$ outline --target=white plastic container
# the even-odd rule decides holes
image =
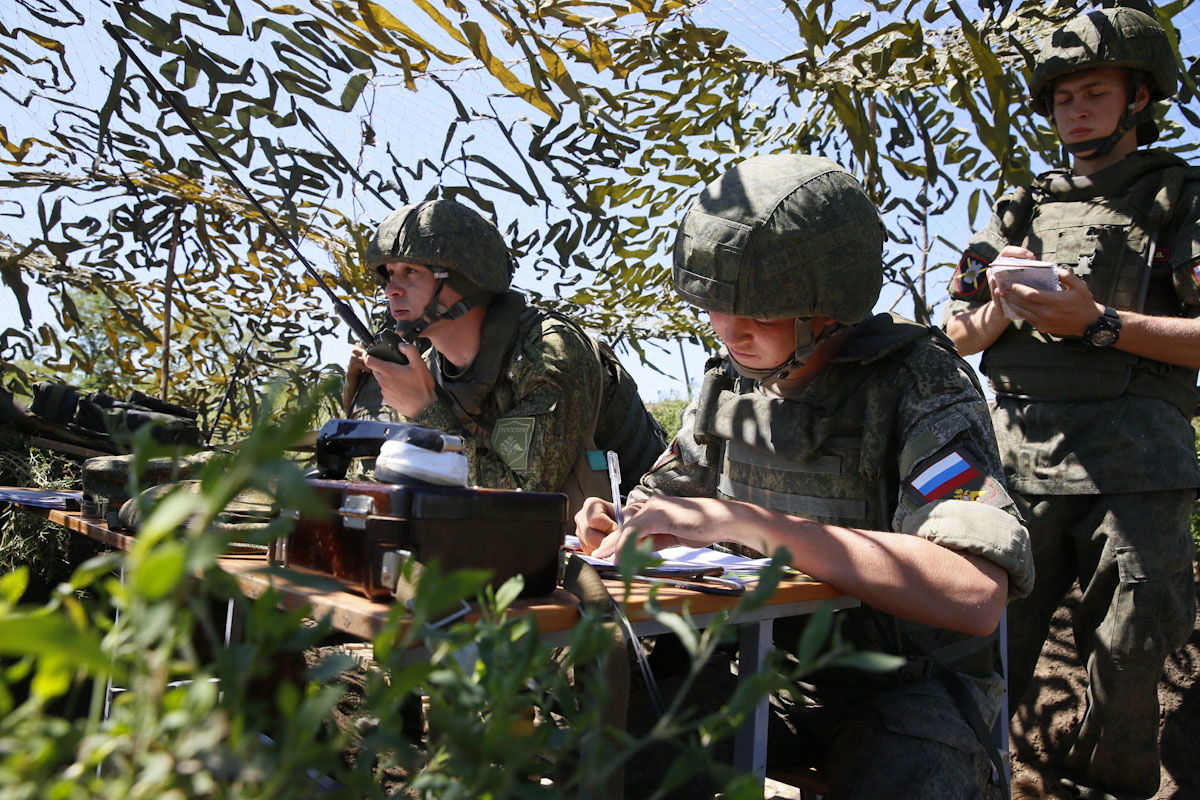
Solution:
[[[468,461],[462,452],[434,452],[404,441],[385,441],[375,462],[374,476],[376,480],[388,483],[402,483],[406,477],[441,486],[466,487],[468,478]]]

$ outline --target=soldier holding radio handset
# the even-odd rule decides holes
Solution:
[[[345,395],[348,416],[402,420],[461,436],[470,468],[470,483],[481,487],[565,492],[572,500],[572,512],[588,494],[608,494],[604,450],[617,451],[630,488],[666,446],[663,431],[644,406],[635,383],[613,354],[567,317],[532,305],[510,287],[515,263],[499,229],[472,209],[451,200],[435,200],[404,207],[387,216],[368,245],[367,266],[379,276],[399,340],[398,351],[407,363],[384,360],[357,346],[348,365]],[[431,346],[423,354],[415,343],[426,339]]]

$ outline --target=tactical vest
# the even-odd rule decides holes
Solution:
[[[1106,169],[1094,180],[1054,172],[1040,178],[1037,186],[1020,189],[1000,222],[1006,241],[1026,247],[1044,259],[1070,269],[1087,283],[1094,299],[1113,308],[1159,316],[1181,316],[1182,310],[1174,289],[1170,259],[1159,255],[1159,244],[1168,244],[1173,212],[1177,206],[1185,180],[1196,180],[1200,175],[1179,158],[1150,151]],[[1187,417],[1192,417],[1200,397],[1196,387],[1197,371],[1130,354],[1115,348],[1093,348],[1079,341],[1041,333],[1018,319],[985,352],[980,363],[998,395],[1029,399],[1074,401],[1113,398],[1126,393],[1157,398],[1176,405]]]
[[[754,390],[753,383],[735,375],[725,361],[706,372],[694,422],[696,441],[707,448],[708,462],[718,469],[718,490],[722,498],[742,501],[827,524],[864,529],[890,531],[899,493],[898,448],[893,427],[901,399],[895,377],[924,348],[939,348],[945,356],[921,359],[919,386],[936,393],[961,384],[957,355],[948,339],[934,329],[885,313],[859,323],[852,338],[799,399],[772,398]],[[953,670],[986,677],[994,664],[988,637],[974,637],[903,620],[867,606],[838,613],[845,636],[856,645],[904,655],[934,657]],[[945,375],[928,374],[943,368]]]

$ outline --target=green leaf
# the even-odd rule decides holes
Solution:
[[[369,76],[361,73],[353,76],[347,83],[341,96],[340,106],[343,111],[349,111],[354,108],[363,90],[369,81]]]
[[[93,631],[76,627],[64,615],[40,613],[12,613],[0,618],[0,653],[13,656],[34,656],[39,659],[48,658],[67,661],[96,675],[108,674],[111,661],[101,649],[98,637]]]
[[[75,666],[71,665],[66,658],[59,654],[45,656],[39,660],[38,669],[31,683],[31,688],[38,697],[45,699],[50,699],[58,697],[66,693],[70,686],[72,677],[76,670]]]
[[[883,673],[895,671],[906,663],[903,657],[888,654],[872,652],[855,652],[837,657],[833,662],[835,666],[875,673]]]
[[[495,607],[497,611],[503,611],[509,607],[517,598],[524,587],[524,580],[522,575],[517,575],[508,579],[495,591]]]
[[[187,577],[186,569],[187,547],[183,542],[164,542],[138,558],[130,558],[127,568],[128,572],[127,577],[132,590],[151,601],[159,600],[175,590],[181,581]]]
[[[678,614],[666,612],[658,612],[652,616],[658,622],[675,634],[686,651],[694,658],[699,651],[700,641],[699,634],[694,623],[685,620]]]
[[[827,646],[833,626],[833,608],[831,603],[823,603],[807,620],[798,646],[797,655],[802,669],[810,668],[818,659]]]
[[[0,576],[0,612],[13,607],[18,603],[26,590],[29,582],[29,568],[21,565],[12,571]]]

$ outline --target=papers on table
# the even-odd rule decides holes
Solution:
[[[989,270],[1000,285],[1022,284],[1043,291],[1061,291],[1055,263],[1007,257],[999,257],[991,263]],[[1023,319],[1003,298],[999,298],[1002,311],[1009,320]]]
[[[69,507],[77,508],[82,499],[82,492],[76,491],[60,491],[5,487],[0,489],[0,502],[8,502],[37,507],[64,510]]]
[[[709,548],[693,548],[679,546],[659,550],[656,555],[665,561],[655,569],[677,569],[683,572],[690,568],[710,566],[722,568],[721,577],[732,578],[744,583],[756,580],[761,569],[771,561],[767,558],[751,559],[731,553],[717,551]],[[569,535],[565,538],[567,547],[576,551],[576,555],[596,567],[614,569],[616,564],[610,559],[600,559],[579,552],[579,542],[576,536]]]

